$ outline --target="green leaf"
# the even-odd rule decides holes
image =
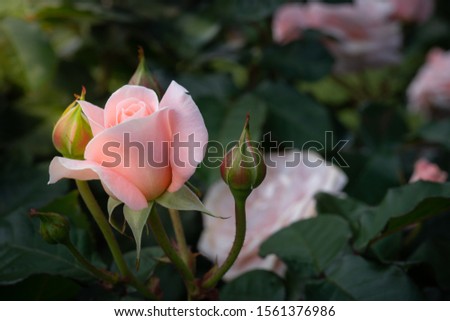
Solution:
[[[107,209],[109,216],[109,222],[114,229],[115,229],[122,234],[125,232],[126,227],[125,220],[121,223],[114,219],[113,214],[115,208],[123,204],[122,202],[112,197],[108,197]]]
[[[216,216],[206,208],[197,196],[191,189],[184,185],[184,186],[174,193],[166,192],[161,196],[154,201],[167,208],[179,210],[190,211],[198,211],[209,215],[215,217],[220,217]]]
[[[220,142],[225,145],[231,142],[237,142],[241,134],[243,125],[245,123],[246,115],[250,114],[251,137],[253,141],[260,141],[263,126],[266,118],[267,108],[263,101],[254,95],[249,94],[242,97],[236,102],[223,120],[220,136]]]
[[[401,143],[408,131],[408,127],[405,119],[401,111],[396,108],[379,104],[369,104],[362,108],[360,118],[361,116],[360,133],[361,137],[365,142],[367,147],[375,149],[390,147],[394,147]]]
[[[154,204],[150,202],[148,207],[142,210],[136,211],[131,209],[125,204],[123,208],[124,217],[130,228],[134,237],[136,244],[136,266],[139,267],[140,261],[141,242],[143,230],[147,223],[148,218]]]
[[[281,230],[273,235],[262,244],[260,248],[260,256],[266,256],[272,253],[276,255],[292,269],[299,272],[307,272],[312,271],[312,273],[318,275],[341,253],[351,236],[350,228],[344,219],[335,216],[325,215],[314,218],[297,222]]]
[[[331,72],[334,62],[332,57],[319,38],[312,35],[310,36],[306,35],[303,39],[281,46],[275,45],[266,50],[263,60],[264,66],[269,68],[274,71],[281,73],[284,78],[295,80],[314,81],[320,80]]]
[[[450,288],[450,242],[447,240],[428,240],[420,245],[418,249],[413,253],[409,259],[410,261],[414,261],[423,262],[431,266],[434,272],[436,279],[440,286],[446,288]]]
[[[387,234],[394,232],[413,223],[426,219],[441,213],[450,206],[450,183],[443,184],[421,181],[396,188],[390,189],[381,203],[377,206],[358,210],[361,212],[353,214],[359,218],[360,229],[356,236],[354,245],[357,250],[363,250],[372,239],[376,237],[383,231]]]
[[[0,300],[6,301],[17,300],[27,301],[28,300],[52,301],[65,300],[76,300],[78,295],[82,288],[81,286],[71,279],[62,277],[43,274],[44,275],[34,275],[16,284],[3,286],[0,287]]]
[[[326,109],[311,98],[301,93],[286,85],[279,83],[269,83],[267,82],[258,87],[257,92],[267,105],[269,109],[269,113],[268,118],[270,122],[267,129],[271,131],[272,138],[278,141],[293,141],[295,146],[301,148],[305,142],[315,142],[319,150],[322,148],[325,140],[325,132],[332,129],[331,121],[328,113]]]
[[[426,140],[427,141],[440,144],[444,146],[448,149],[450,149],[450,140],[447,138],[450,137],[450,120],[441,120],[439,121],[430,123],[426,125],[419,131],[418,136]]]
[[[342,218],[346,219],[352,230],[355,234],[359,230],[360,226],[358,220],[362,209],[367,208],[366,204],[359,202],[349,197],[336,196],[331,194],[323,193],[319,193],[315,195],[316,203],[316,208],[319,214],[329,214],[341,216]]]
[[[355,178],[350,180],[346,188],[346,192],[351,196],[357,199],[372,205],[378,204],[384,197],[388,188],[396,187],[400,185],[400,177],[401,169],[399,157],[390,153],[377,152],[369,156],[369,157],[357,160],[355,164],[347,155],[342,156],[349,165],[347,168],[343,168],[347,175],[347,176]],[[359,167],[359,170],[354,171]]]
[[[256,270],[244,274],[224,285],[220,292],[220,300],[233,301],[239,301],[243,300],[250,301],[280,301],[285,299],[286,292],[283,280],[278,276],[272,272],[260,270]]]
[[[10,45],[15,51],[15,58],[17,58],[20,65],[20,68],[25,77],[26,87],[33,91],[37,91],[44,85],[48,84],[53,77],[56,67],[56,57],[47,39],[37,24],[14,18],[4,18],[0,24],[0,29],[9,41]]]
[[[79,264],[65,247],[61,245],[48,245],[39,234],[39,222],[30,218],[27,214],[31,208],[39,208],[66,215],[71,219],[71,239],[75,246],[89,259],[97,265],[101,264],[92,253],[92,245],[89,241],[89,237],[84,220],[79,218],[81,212],[77,202],[76,193],[71,193],[66,196],[59,198],[67,189],[67,182],[63,182],[52,185],[47,185],[48,177],[48,164],[44,165],[37,168],[21,169],[2,174],[2,180],[0,184],[0,229],[0,284],[11,284],[22,280],[32,275],[44,273],[69,277],[84,280],[93,279],[92,275]]]
[[[152,274],[158,263],[158,259],[164,256],[164,253],[159,247],[155,246],[153,247],[147,247],[143,248],[140,252],[140,268],[135,273],[136,277],[142,282],[146,282]],[[136,264],[137,251],[131,251],[124,254],[124,259],[128,266],[132,266]],[[114,263],[111,269],[114,272],[120,272]]]
[[[321,301],[330,300],[420,300],[424,298],[406,274],[399,268],[395,266],[386,266],[372,263],[357,256],[348,255],[337,261],[326,271],[324,280],[307,282],[305,291],[307,300]]]

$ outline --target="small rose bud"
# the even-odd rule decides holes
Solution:
[[[93,136],[89,123],[86,117],[83,113],[81,107],[76,100],[84,100],[85,94],[84,86],[80,97],[76,95],[77,99],[70,105],[66,109],[54,127],[52,137],[55,148],[65,157],[73,159],[84,159],[84,153],[86,146]]]
[[[40,220],[40,227],[39,232],[42,237],[47,243],[52,244],[66,244],[70,241],[69,237],[70,227],[68,219],[60,214],[48,212],[49,213],[38,212],[33,209],[30,213],[30,217],[38,217]]]
[[[231,149],[225,156],[220,168],[223,180],[228,184],[232,193],[238,191],[244,193],[244,195],[248,196],[252,190],[261,184],[265,177],[266,173],[266,166],[261,153],[256,146],[256,143],[251,140],[249,129],[249,116],[247,116],[246,122],[238,144]]]
[[[155,78],[147,67],[146,67],[144,51],[140,46],[138,50],[138,55],[139,63],[137,68],[135,72],[129,81],[129,85],[137,85],[146,87],[155,91],[159,96],[161,93],[161,89],[158,83]]]

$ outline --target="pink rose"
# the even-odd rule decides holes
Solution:
[[[423,158],[418,160],[415,164],[413,173],[410,179],[410,183],[422,180],[423,181],[437,182],[441,182],[441,183],[446,181],[448,176],[447,172],[443,171],[435,164],[430,162]]]
[[[258,256],[259,248],[263,241],[275,232],[298,220],[310,218],[316,215],[314,195],[319,191],[330,192],[339,191],[345,184],[347,180],[345,175],[334,166],[326,165],[320,157],[313,153],[305,154],[298,151],[289,151],[284,156],[271,154],[269,160],[266,155],[267,171],[265,179],[250,195],[246,203],[247,217],[247,233],[244,245],[235,263],[225,276],[226,280],[232,279],[245,272],[254,269],[263,269],[272,270],[281,275],[284,271],[284,266],[273,254],[263,259]],[[199,251],[213,261],[217,260],[219,264],[224,261],[232,245],[235,231],[233,210],[234,206],[233,199],[228,187],[224,182],[220,181],[211,187],[205,198],[205,206],[218,215],[231,218],[223,220],[203,215],[204,229],[199,242]],[[316,166],[307,166],[308,162],[313,162]]]
[[[434,0],[388,0],[393,3],[394,7],[394,17],[403,21],[408,22],[424,22],[429,19],[433,12],[434,8]]]
[[[423,111],[421,112],[429,113],[432,108],[449,109],[450,105],[450,52],[445,52],[441,49],[435,48],[428,53],[426,62],[419,71],[407,90],[407,94],[411,110],[418,112]]]
[[[324,42],[336,59],[335,72],[340,73],[357,71],[370,67],[377,67],[399,63],[401,59],[400,50],[402,43],[402,37],[400,24],[390,18],[394,9],[391,4],[381,1],[360,1],[355,4],[328,4],[315,2],[304,4],[288,4],[281,6],[275,14],[273,22],[273,35],[275,41],[284,44],[301,37],[302,31],[309,28],[318,30],[331,37]]]
[[[50,183],[54,183],[62,178],[69,178],[81,180],[99,179],[108,194],[124,203],[133,210],[142,210],[148,206],[148,202],[155,199],[166,191],[174,192],[181,188],[194,172],[198,164],[202,161],[208,137],[203,119],[196,105],[187,91],[175,82],[172,82],[159,103],[155,92],[145,87],[130,85],[123,86],[111,95],[103,109],[85,101],[78,101],[88,119],[94,136],[87,145],[84,154],[84,160],[77,160],[60,157],[55,157],[50,164]],[[190,141],[189,147],[181,147],[182,144],[186,145]]]

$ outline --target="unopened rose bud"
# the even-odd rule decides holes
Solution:
[[[158,94],[161,94],[161,90],[158,83],[155,78],[147,67],[145,61],[145,57],[143,49],[139,47],[138,52],[139,63],[135,72],[129,81],[129,85],[134,85],[143,86],[153,90]]]
[[[30,214],[31,217],[38,217],[40,220],[40,227],[39,232],[42,237],[47,243],[52,244],[68,244],[70,241],[69,237],[70,227],[69,222],[67,218],[59,214],[55,213],[45,213],[39,212],[32,210]]]
[[[77,100],[84,100],[85,90],[83,86],[83,88],[81,96],[75,96],[78,98],[72,104],[68,106],[56,124],[53,131],[52,137],[55,148],[65,157],[73,159],[84,159],[84,153],[86,146],[93,136],[89,123],[80,106]]]
[[[261,184],[265,177],[266,173],[266,166],[261,153],[256,146],[255,142],[251,141],[249,129],[249,118],[248,116],[238,144],[231,149],[225,156],[220,168],[223,180],[228,184],[232,193],[238,191],[248,196],[252,190]]]

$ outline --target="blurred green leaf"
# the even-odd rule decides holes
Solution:
[[[272,272],[260,270],[255,270],[244,274],[224,285],[220,292],[220,300],[231,301],[236,301],[240,300],[247,301],[275,301],[284,300],[286,295],[285,286],[282,279]]]
[[[38,300],[42,301],[49,300],[72,300],[76,299],[76,295],[80,292],[81,286],[74,281],[64,277],[47,275],[43,274],[44,275],[34,275],[14,285],[10,285],[0,286],[0,300],[8,301],[13,300]]]
[[[305,37],[304,39],[282,46],[272,46],[266,50],[263,60],[264,65],[276,72],[279,72],[284,78],[296,80],[316,81],[326,76],[331,72],[334,62],[333,58],[317,37]]]
[[[400,178],[401,168],[398,156],[389,152],[379,151],[368,156],[358,155],[361,157],[350,157],[346,154],[343,154],[343,157],[349,166],[343,168],[347,175],[352,178],[347,185],[345,190],[352,197],[372,205],[377,204],[382,200],[389,188],[395,187],[401,185],[401,176]]]
[[[418,134],[418,136],[429,142],[433,143],[437,143],[442,145],[448,149],[450,149],[450,120],[443,119],[439,121],[430,123],[421,128]]]
[[[325,132],[332,129],[331,121],[328,113],[326,109],[311,98],[282,83],[270,83],[266,82],[257,89],[257,92],[267,105],[269,109],[268,119],[270,119],[267,129],[271,131],[272,138],[280,142],[284,141],[293,142],[295,146],[300,148],[305,142],[322,143],[325,141]],[[320,149],[322,145],[314,145]]]
[[[164,256],[164,253],[159,247],[155,246],[151,247],[142,248],[140,254],[140,264],[139,269],[134,273],[141,282],[146,282],[152,274],[158,264],[158,260]],[[127,263],[129,267],[135,266],[137,254],[135,250],[133,250],[124,254],[124,258]],[[112,272],[119,272],[118,268],[113,264],[111,268]]]
[[[385,147],[391,147],[400,144],[403,138],[408,132],[408,127],[405,119],[402,114],[398,109],[380,104],[370,104],[365,106],[361,111],[361,116],[360,133],[361,137],[364,141],[366,146],[375,149],[379,149]]]
[[[258,142],[260,141],[262,133],[262,126],[264,125],[266,118],[267,108],[263,100],[259,99],[256,95],[249,94],[242,97],[232,106],[223,120],[220,135],[220,142],[225,145],[229,143],[238,141],[243,129],[247,114],[250,116],[250,131],[252,140]]]
[[[34,274],[45,273],[55,275],[68,276],[83,279],[92,279],[91,274],[79,265],[63,245],[50,245],[40,238],[38,231],[39,222],[30,218],[27,214],[31,208],[39,208],[53,200],[64,192],[67,186],[64,182],[53,185],[47,187],[48,173],[47,165],[36,169],[19,170],[15,172],[4,174],[0,186],[1,205],[0,212],[0,284],[18,282]],[[92,259],[92,245],[88,239],[86,231],[75,228],[71,228],[71,240],[80,251]],[[78,208],[66,207],[65,201],[71,203],[75,197],[72,193],[64,200],[59,200],[45,208],[50,211],[57,212],[61,214],[68,208],[74,216]]]
[[[25,85],[32,91],[37,91],[43,86],[49,83],[53,78],[56,66],[56,58],[47,38],[42,32],[37,24],[14,18],[4,18],[0,24],[0,29],[9,41],[10,45],[16,53],[17,61],[11,61],[8,63],[19,63],[22,72],[25,78]]]
[[[409,260],[414,261],[424,262],[430,265],[434,272],[439,285],[448,289],[450,288],[450,244],[448,240],[428,240],[420,245],[418,249],[409,257]]]
[[[306,299],[315,301],[328,300],[422,300],[423,296],[405,273],[399,268],[395,266],[386,266],[375,264],[365,260],[361,257],[348,255],[335,262],[335,264],[326,271],[326,275],[323,280],[311,281],[306,284]]]
[[[351,232],[348,225],[344,219],[335,216],[327,215],[322,215],[314,218],[297,222],[277,232],[266,240],[260,247],[260,255],[264,257],[270,254],[275,254],[293,270],[299,272],[307,274],[311,271],[315,274],[319,274],[341,253],[351,236]]]
[[[259,21],[271,15],[274,11],[277,8],[284,3],[288,2],[288,0],[248,0],[244,1],[238,0],[232,0],[227,2],[221,1],[216,1],[216,4],[221,11],[220,12],[223,16],[223,14],[232,20],[244,21],[246,22],[255,21]]]

